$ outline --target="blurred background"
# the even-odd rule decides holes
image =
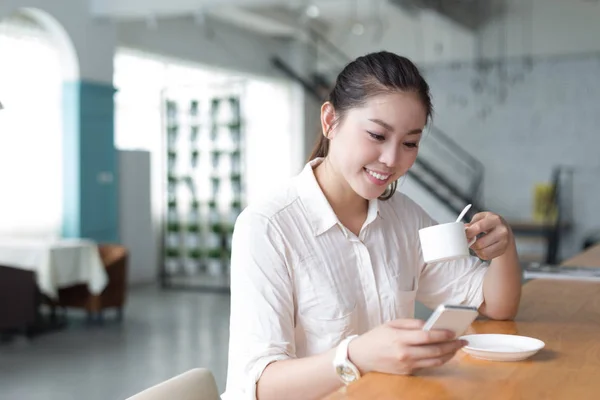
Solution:
[[[379,49],[396,52],[418,63],[431,87],[435,112],[416,163],[399,188],[423,206],[439,222],[450,222],[466,203],[474,204],[470,214],[487,209],[503,215],[514,228],[522,263],[556,264],[600,240],[600,134],[600,2],[596,0],[283,0],[1,0],[0,5],[0,327],[0,399],[122,399],[193,367],[208,367],[214,372],[220,391],[224,390],[228,344],[230,239],[235,219],[243,208],[301,170],[319,133],[319,109],[343,66],[356,57]]]

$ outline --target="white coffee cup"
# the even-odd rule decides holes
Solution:
[[[425,263],[431,263],[454,260],[464,258],[470,256],[469,247],[477,240],[474,238],[468,243],[465,230],[466,228],[462,222],[452,222],[443,224],[435,225],[419,230],[419,234],[423,257]]]

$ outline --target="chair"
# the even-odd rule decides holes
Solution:
[[[35,275],[33,271],[26,270],[3,266],[0,266],[0,330],[19,329],[27,329],[32,327],[36,321],[37,314],[38,300],[39,300]]]
[[[98,247],[100,257],[105,267],[108,277],[108,284],[101,294],[97,295],[92,295],[89,291],[86,284],[79,284],[64,288],[58,289],[58,300],[51,302],[53,306],[81,308],[86,310],[90,319],[96,314],[101,321],[103,315],[103,311],[107,308],[117,308],[117,318],[121,320],[126,299],[127,289],[127,282],[128,252],[124,246],[116,244],[100,244]]]
[[[220,400],[218,389],[213,375],[210,370],[203,368],[196,368],[174,377],[147,389],[127,399],[128,400],[170,400],[174,399],[181,400]]]

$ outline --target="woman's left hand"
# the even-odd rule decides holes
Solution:
[[[491,260],[503,254],[507,250],[508,246],[514,242],[513,234],[511,228],[503,218],[498,215],[491,212],[482,212],[474,215],[470,223],[466,224],[466,230],[467,238],[469,242],[478,235],[485,232],[485,235],[477,239],[470,248],[474,250],[478,257],[484,260]]]

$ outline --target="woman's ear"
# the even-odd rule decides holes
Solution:
[[[333,126],[335,119],[335,111],[333,105],[329,102],[325,102],[321,108],[321,118],[322,132],[325,137],[331,139],[331,135],[333,130]]]

